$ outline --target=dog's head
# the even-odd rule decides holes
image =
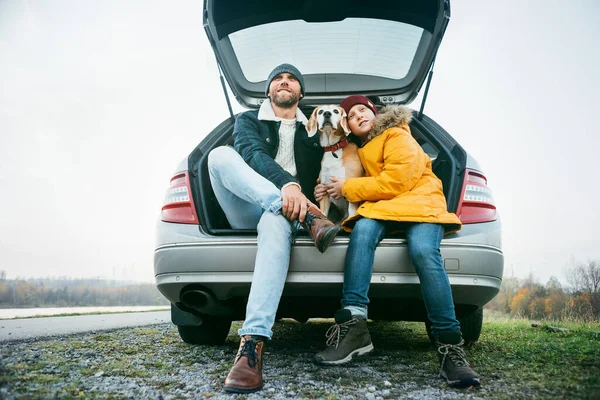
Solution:
[[[342,129],[346,136],[350,133],[348,126],[346,113],[344,109],[338,106],[332,105],[325,105],[323,106],[319,106],[315,108],[306,126],[306,128],[309,137],[314,136],[317,131],[322,132],[324,128],[329,126],[333,132]]]

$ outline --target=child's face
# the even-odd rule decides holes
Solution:
[[[355,104],[350,110],[347,117],[348,123],[349,128],[354,135],[361,139],[365,139],[370,131],[372,127],[372,123],[375,117],[375,115],[371,109],[366,106],[362,104]]]

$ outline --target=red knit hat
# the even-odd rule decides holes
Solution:
[[[346,112],[346,114],[349,114],[350,110],[354,105],[358,104],[362,104],[369,108],[374,114],[378,114],[377,108],[373,102],[366,97],[361,95],[351,95],[342,101],[340,105]]]

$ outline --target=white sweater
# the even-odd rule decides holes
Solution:
[[[279,148],[275,160],[282,168],[295,177],[297,176],[297,172],[294,153],[294,139],[296,127],[296,119],[291,120],[278,118],[281,122],[279,133]]]
[[[276,116],[275,115],[271,105],[270,99],[266,99],[261,105],[258,115],[258,120],[281,121],[279,132],[279,144],[278,151],[274,160],[285,170],[293,176],[297,177],[297,172],[294,153],[294,140],[296,128],[296,121],[300,121],[304,125],[306,125],[308,121],[305,115],[298,108],[296,111],[296,119],[283,119]],[[297,184],[295,183],[289,183],[283,186],[285,187],[291,184]]]

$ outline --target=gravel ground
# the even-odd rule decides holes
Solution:
[[[408,324],[386,329],[386,323],[378,323],[382,329],[372,330],[376,351],[343,367],[321,367],[311,363],[312,355],[324,346],[324,333],[331,322],[322,320],[301,324],[291,320],[277,322],[275,329],[275,339],[266,345],[264,371],[265,383],[263,391],[248,395],[230,395],[222,391],[222,384],[229,370],[238,346],[238,337],[234,335],[240,323],[234,323],[226,344],[219,346],[193,346],[183,343],[173,325],[164,324],[140,328],[121,329],[109,332],[80,334],[61,338],[19,343],[5,343],[0,346],[0,398],[12,399],[27,398],[77,398],[177,399],[200,398],[229,399],[233,398],[256,399],[262,398],[281,399],[367,399],[371,400],[392,398],[415,399],[455,399],[488,397],[502,390],[499,381],[490,388],[456,390],[449,388],[437,375],[438,367],[436,355],[422,328]]]

